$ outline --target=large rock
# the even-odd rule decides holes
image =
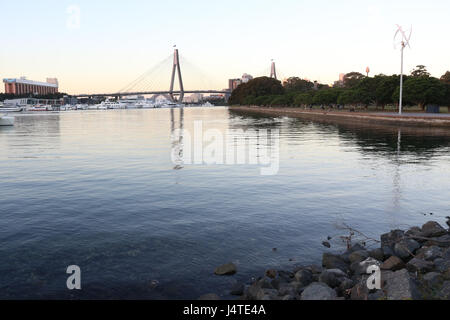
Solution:
[[[424,236],[422,232],[421,228],[417,227],[412,227],[404,234],[407,236],[413,237],[415,236],[420,237],[424,237]],[[421,239],[417,240],[420,241],[420,240]]]
[[[345,272],[349,271],[348,270],[348,266],[343,259],[339,256],[334,254],[329,253],[325,253],[323,254],[322,263],[323,267],[327,269],[339,269]]]
[[[443,256],[443,249],[437,246],[432,246],[428,247],[423,247],[417,251],[416,257],[420,259],[426,260],[429,261],[433,261],[438,258]]]
[[[450,246],[450,234],[445,234],[445,235],[438,237],[434,237],[425,243],[428,246],[436,245],[443,248],[449,248]]]
[[[441,258],[438,258],[433,261],[436,270],[442,273],[444,273],[450,270],[450,260]]]
[[[421,296],[418,290],[417,285],[415,281],[410,275],[406,269],[404,269],[394,272],[389,272],[383,273],[382,278],[383,283],[384,281],[384,291],[385,289],[387,299],[392,300],[399,300],[420,299]]]
[[[265,274],[268,277],[272,279],[275,279],[277,275],[278,274],[276,270],[272,269],[270,269],[266,271]]]
[[[369,253],[365,250],[358,250],[351,253],[348,258],[349,258],[350,263],[359,262],[360,262],[368,258],[369,257]]]
[[[434,221],[429,221],[422,226],[422,233],[424,236],[425,237],[439,237],[446,234],[447,232],[440,224]]]
[[[409,261],[406,265],[406,268],[411,272],[426,273],[432,271],[432,270],[434,266],[433,262],[428,261],[417,258],[413,258],[413,259]]]
[[[227,263],[229,264],[225,264],[216,268],[214,272],[217,275],[232,275],[236,273],[237,271],[237,270],[236,266],[232,263]]]
[[[352,272],[356,275],[366,274],[369,267],[370,266],[374,265],[379,266],[381,265],[381,262],[373,258],[370,257],[365,260],[361,262],[356,262],[351,264],[350,268]]]
[[[413,255],[415,251],[419,248],[420,248],[420,244],[416,241],[412,239],[404,239],[397,242],[394,246],[394,254],[398,257],[402,259],[405,259]]]
[[[391,256],[390,258],[385,261],[384,262],[380,267],[381,269],[385,270],[389,270],[396,271],[404,268],[405,266],[404,262],[399,258],[395,256]]]
[[[388,247],[392,247],[399,241],[404,238],[405,234],[404,235],[404,231],[400,230],[393,230],[388,233],[381,235],[381,246],[382,248],[386,246]]]
[[[276,299],[278,295],[278,291],[274,289],[271,289],[261,288],[258,292],[256,296],[256,300],[274,300]]]
[[[328,285],[329,287],[334,288],[339,287],[344,280],[348,278],[347,274],[342,271],[343,270],[337,269],[328,269],[323,271],[319,278],[319,281],[324,283]]]
[[[443,300],[450,300],[450,281],[445,281],[441,287],[438,294],[439,298]]]
[[[440,273],[436,272],[432,272],[425,274],[423,277],[423,279],[428,286],[434,287],[441,283],[443,281],[443,277]]]
[[[384,252],[381,248],[377,248],[370,251],[369,252],[369,256],[377,260],[382,261],[384,260]]]
[[[305,289],[302,293],[301,296],[301,300],[334,300],[338,297],[335,291],[327,285],[323,283],[317,282],[311,284],[307,287]]]
[[[306,286],[313,282],[313,275],[311,271],[304,269],[296,272],[295,277],[294,275],[295,280],[301,284],[301,286]]]

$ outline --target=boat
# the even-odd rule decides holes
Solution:
[[[31,111],[35,112],[36,111],[53,111],[53,107],[49,105],[38,105],[30,107],[29,108],[28,106],[27,111]]]
[[[14,112],[22,112],[23,110],[23,108],[18,106],[11,107],[3,106],[1,107],[0,108],[0,113],[5,112],[5,113]]]
[[[6,115],[0,114],[0,126],[13,126],[14,124],[14,117],[11,117]]]
[[[97,105],[96,104],[96,108],[100,110],[113,109],[126,109],[127,107],[127,105],[119,101],[120,102],[115,101],[111,101],[108,99],[104,101]]]

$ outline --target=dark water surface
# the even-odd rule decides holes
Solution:
[[[233,113],[226,108],[197,109],[174,109],[69,112],[17,116],[15,127],[0,129],[0,298],[94,298],[195,299],[202,294],[214,292],[227,297],[228,288],[237,280],[246,281],[270,267],[287,267],[297,264],[319,263],[325,248],[320,244],[328,236],[347,235],[341,226],[345,223],[375,238],[392,228],[420,225],[428,220],[444,221],[450,213],[450,134],[441,131],[400,129],[314,123],[297,119],[258,117]],[[178,153],[181,145],[171,137],[172,130],[182,126],[190,131],[195,120],[203,120],[203,128],[212,128],[224,132],[228,129],[280,129],[280,169],[277,175],[263,176],[256,165],[186,165],[172,162],[171,155],[174,149]],[[74,264],[80,266],[82,273],[82,291],[74,292],[66,289],[66,267]],[[213,276],[214,267],[231,261],[238,266],[238,273],[232,277]],[[333,238],[332,247],[337,250],[342,244]]]

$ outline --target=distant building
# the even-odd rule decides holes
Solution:
[[[5,94],[12,94],[17,95],[30,94],[43,95],[57,93],[58,91],[58,80],[55,78],[47,78],[46,82],[40,82],[28,80],[24,77],[18,78],[3,79],[5,86]]]
[[[230,91],[234,91],[241,83],[242,85],[242,79],[229,79],[229,89]]]
[[[198,103],[203,101],[203,94],[195,93],[189,96],[185,97],[184,97],[183,101],[189,103]]]
[[[340,88],[344,87],[344,83],[345,73],[340,73],[339,76],[339,80],[334,82],[333,87],[337,87]]]
[[[253,76],[250,75],[246,73],[244,73],[242,77],[242,83],[246,83],[253,79]]]

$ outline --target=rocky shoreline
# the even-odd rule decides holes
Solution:
[[[265,275],[246,285],[237,283],[229,292],[237,296],[242,300],[420,300],[425,299],[450,300],[450,231],[434,221],[429,221],[421,227],[413,227],[406,231],[402,230],[393,230],[388,233],[381,235],[378,248],[369,250],[364,243],[356,243],[352,245],[343,253],[323,253],[322,265],[299,266],[292,270],[266,270]],[[227,263],[226,267],[216,269],[216,274],[223,275],[230,275],[236,273],[236,267]],[[213,299],[218,297],[214,295],[207,295],[201,299]],[[446,222],[450,227],[450,219]]]

